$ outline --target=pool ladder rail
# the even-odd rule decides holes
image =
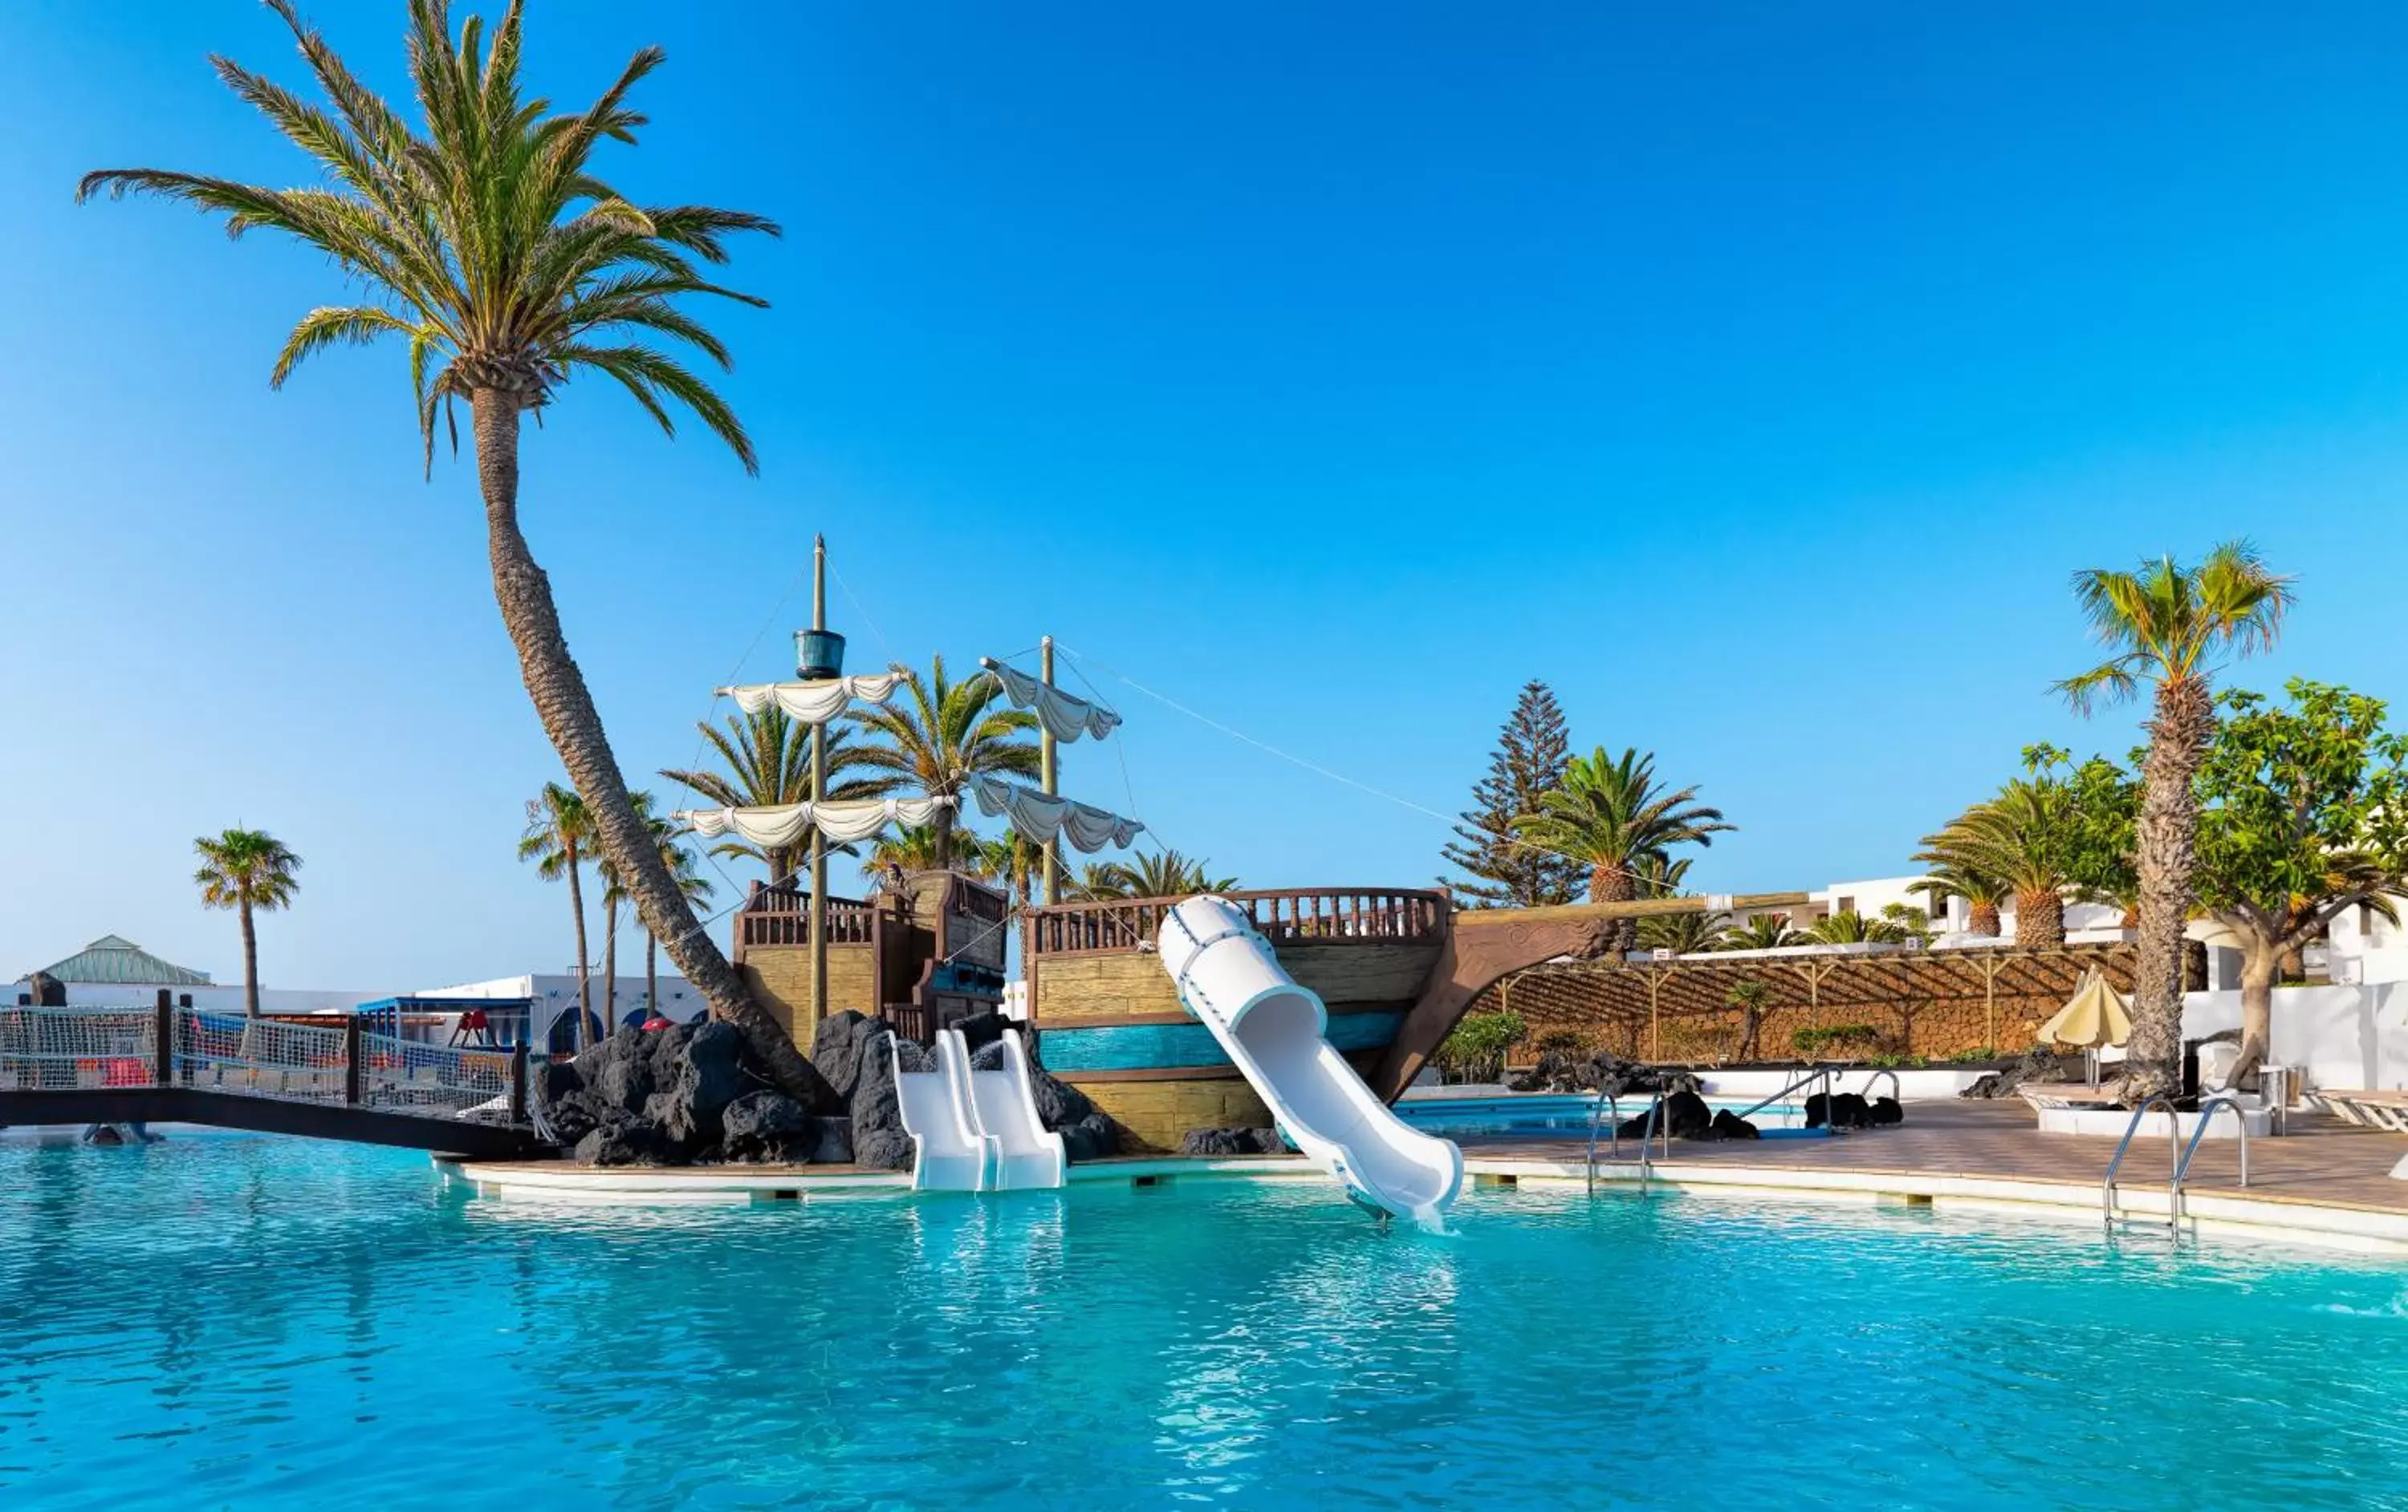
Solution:
[[[1608,1128],[1609,1152],[1618,1161],[1620,1115],[1616,1096],[1600,1088],[1594,1100],[1584,1165],[1589,1194],[1595,1195],[1598,1172],[1597,1147],[1602,1117],[1610,1110],[1613,1123]],[[1639,1165],[1642,1196],[1651,1191],[1654,1158],[1650,1154],[1651,1142],[1660,1138],[1663,1159],[1670,1160],[1669,1121],[1664,1113],[1667,1093],[1657,1092],[1651,1101],[1640,1142]],[[1827,1066],[1808,1073],[1735,1116],[1743,1120],[1802,1088],[1821,1081],[1826,1101],[1827,1131],[1836,1135],[1840,1131],[1828,1121],[1836,1083],[1834,1072]],[[1868,1091],[1882,1075],[1891,1077],[1894,1096],[1899,1085],[1895,1072],[1885,1069],[1867,1080]]]
[[[2187,1172],[2218,1107],[2231,1111],[2239,1136],[2239,1186],[2249,1186],[2248,1131],[2246,1117],[2237,1098],[2229,1094],[2213,1095],[2199,1105],[2196,1125],[2186,1147],[2181,1139],[2178,1111],[2170,1098],[2160,1093],[2146,1099],[2132,1116],[2100,1182],[2103,1229],[2112,1236],[2118,1224],[2138,1220],[2116,1210],[2117,1172],[2145,1115],[2161,1106],[2168,1116],[2170,1164],[2167,1225],[2170,1236],[2178,1240],[2184,1216]]]

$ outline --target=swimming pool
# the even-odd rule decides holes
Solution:
[[[0,1506],[664,1510],[672,1507],[1713,1507],[2171,1508],[2385,1505],[2408,1481],[2408,1267],[2283,1251],[2103,1242],[2089,1226],[1985,1225],[1917,1213],[1484,1189],[1457,1208],[1453,1234],[1382,1234],[1319,1186],[1183,1180],[1160,1188],[695,1210],[549,1210],[457,1196],[409,1155],[261,1139],[190,1139],[142,1150],[0,1149]]]
[[[1399,1117],[1418,1129],[1450,1138],[1587,1137],[1595,1107],[1594,1095],[1537,1093],[1498,1097],[1453,1098],[1409,1098],[1395,1105]],[[1804,1132],[1804,1108],[1799,1102],[1758,1106],[1756,1099],[1705,1098],[1710,1108],[1743,1115],[1763,1133]],[[1647,1113],[1653,1094],[1636,1094],[1620,1099],[1618,1105],[1624,1121]]]

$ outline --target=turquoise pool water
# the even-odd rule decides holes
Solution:
[[[1971,1226],[1921,1213],[1483,1191],[1458,1209],[1454,1234],[1386,1234],[1314,1186],[1193,1183],[1162,1189],[748,1208],[535,1214],[441,1191],[415,1156],[228,1138],[132,1150],[0,1149],[0,1507],[18,1508],[1596,1508],[2401,1506],[2408,1490],[2408,1266],[2226,1248],[2172,1256],[2161,1238],[2108,1245],[2084,1228]]]
[[[1527,1137],[1555,1139],[1587,1136],[1596,1112],[1594,1096],[1560,1094],[1519,1094],[1506,1097],[1408,1099],[1396,1105],[1403,1120],[1426,1132],[1453,1138]],[[1793,1102],[1758,1106],[1759,1099],[1706,1098],[1710,1107],[1743,1115],[1763,1133],[1803,1132],[1804,1105]],[[1624,1120],[1644,1116],[1651,1105],[1648,1095],[1623,1098],[1618,1105]]]

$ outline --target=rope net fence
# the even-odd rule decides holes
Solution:
[[[174,1014],[177,1082],[193,1089],[337,1105],[347,1101],[347,1034],[340,1026],[319,1027],[179,1007]]]
[[[379,1033],[362,1034],[361,1101],[364,1105],[431,1116],[458,1116],[474,1111],[480,1120],[508,1122],[512,1075],[510,1052],[430,1045]]]
[[[157,1015],[150,1010],[16,1007],[0,1009],[0,1091],[80,1090],[152,1085],[155,1076]]]

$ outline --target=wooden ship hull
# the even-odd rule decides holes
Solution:
[[[1592,909],[1459,913],[1442,892],[1343,888],[1238,892],[1227,894],[1272,944],[1286,972],[1320,996],[1328,1009],[1327,1040],[1391,1103],[1401,1093],[1481,990],[1508,973],[1560,954],[1590,952],[1598,944],[1604,916]],[[1152,947],[1163,917],[1177,898],[1082,903],[1030,909],[1025,919],[1023,961],[1038,1060],[1051,1075],[1082,1092],[1122,1127],[1125,1152],[1177,1151],[1190,1131],[1268,1127],[1272,1116],[1207,1029],[1185,1010]]]
[[[905,1036],[924,1042],[939,1029],[999,1005],[1003,992],[1009,905],[1002,892],[959,874],[926,870],[906,875],[899,891],[870,900],[828,898],[827,993],[823,1017],[848,1009],[889,1019]],[[811,959],[806,890],[755,886],[736,919],[733,961],[756,996],[808,1055],[818,1029],[810,1008]]]

